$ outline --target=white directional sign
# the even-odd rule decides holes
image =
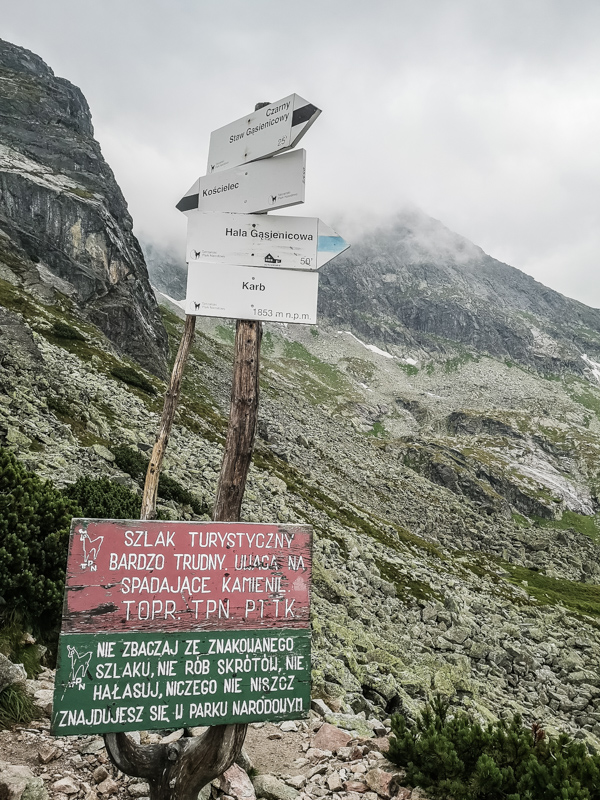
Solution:
[[[178,209],[185,213],[196,209],[200,212],[220,212],[257,213],[295,205],[304,202],[305,194],[305,174],[306,152],[303,148],[274,157],[253,162],[224,171],[200,177],[177,205]]]
[[[212,132],[210,140],[207,174],[214,173],[288,150],[295,146],[320,114],[320,110],[296,94],[291,95],[253,112],[238,120]]]
[[[214,263],[191,262],[188,267],[188,277],[185,314],[192,315],[305,324],[316,323],[318,286],[318,272],[308,272],[292,270],[280,270],[223,264],[216,270]]]
[[[195,212],[188,215],[188,235],[186,261],[194,261],[296,270],[316,270],[349,247],[343,238],[317,218],[282,216],[218,213],[205,214]]]

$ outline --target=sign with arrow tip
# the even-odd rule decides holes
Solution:
[[[305,174],[306,152],[303,148],[274,157],[253,162],[199,178],[177,205],[177,209],[185,213],[197,211],[203,213],[214,212],[258,213],[296,205],[305,201]]]
[[[212,132],[210,140],[207,173],[218,172],[291,149],[296,145],[321,113],[320,109],[296,94],[292,94]]]
[[[349,244],[327,225],[317,218],[303,217],[219,213],[207,214],[188,214],[188,235],[186,260],[254,267],[266,266],[286,270],[316,270],[348,248]]]

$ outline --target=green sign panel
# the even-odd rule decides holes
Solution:
[[[58,735],[97,733],[250,722],[268,719],[273,721],[307,717],[310,705],[310,631],[306,629],[274,629],[219,632],[127,633],[66,634],[61,636],[51,733]]]

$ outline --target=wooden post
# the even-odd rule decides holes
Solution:
[[[248,470],[251,462],[255,436],[259,398],[259,367],[260,345],[262,337],[262,323],[257,321],[238,320],[236,326],[235,349],[229,423],[213,515],[215,521],[239,521]]]
[[[163,410],[157,435],[150,462],[148,466],[142,499],[141,520],[154,519],[156,515],[156,509],[158,486],[162,464],[169,438],[180,394],[183,372],[194,336],[196,317],[191,315],[186,315],[184,331],[173,367],[169,386],[166,393]]]
[[[113,763],[124,773],[145,779],[150,785],[150,800],[197,800],[199,791],[207,784],[227,770],[240,754],[248,725],[211,726],[201,737],[183,737],[174,743],[139,746],[125,733],[104,734],[106,749]]]
[[[150,787],[150,800],[196,800],[201,789],[231,766],[241,753],[247,730],[247,724],[211,726],[202,737],[183,737],[175,743],[139,746],[124,733],[111,733],[104,736],[107,752],[112,761],[122,772],[146,780]],[[225,451],[222,472],[227,477],[219,482],[221,502],[217,499],[216,520],[226,521],[238,519],[245,486],[245,479],[252,455],[258,400],[258,357],[262,327],[260,323],[238,321],[232,393],[231,417],[240,433],[240,457],[235,452],[236,435],[231,440],[231,430],[228,431],[227,442],[235,442]],[[155,517],[158,480],[177,405],[185,363],[193,340],[196,317],[188,314],[183,336],[174,365],[156,441],[147,473],[143,496],[141,520]],[[251,398],[248,403],[244,403],[244,392],[248,392]],[[249,410],[244,415],[244,406]]]
[[[150,800],[197,800],[198,793],[205,785],[228,769],[240,755],[247,731],[247,724],[212,726],[200,737],[183,737],[175,743],[138,746],[124,733],[104,734],[105,745],[110,758],[121,771],[148,781],[150,788]],[[229,425],[214,509],[214,521],[238,521],[254,445],[259,397],[259,363],[262,323],[254,321],[237,320]],[[174,413],[185,358],[184,335],[175,364],[169,392],[165,403],[159,436],[153,454],[158,453],[161,460],[167,443],[170,426],[163,425]],[[149,494],[148,481],[155,476],[148,469],[144,497]],[[164,445],[158,450],[162,433]],[[190,340],[194,330],[191,324]],[[175,405],[170,391],[174,392]],[[178,363],[182,361],[178,372]]]

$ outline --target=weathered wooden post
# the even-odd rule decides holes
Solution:
[[[162,414],[156,439],[147,471],[142,499],[141,520],[154,519],[156,515],[156,509],[158,485],[163,460],[172,427],[179,398],[185,365],[193,340],[196,321],[196,316],[186,314],[184,331],[173,366],[169,386],[167,390]]]
[[[148,781],[151,800],[197,800],[198,793],[204,786],[229,768],[240,755],[247,731],[247,723],[223,726],[211,726],[202,737],[184,738],[168,745],[137,746],[125,733],[104,734],[105,744],[111,760],[121,771]],[[237,320],[230,418],[213,518],[217,521],[234,521],[239,520],[247,473],[252,457],[258,406],[260,341],[262,334],[261,323]],[[175,412],[185,363],[194,333],[195,316],[187,315],[184,333],[175,362],[157,437],[145,482],[141,519],[154,518],[159,474]]]

